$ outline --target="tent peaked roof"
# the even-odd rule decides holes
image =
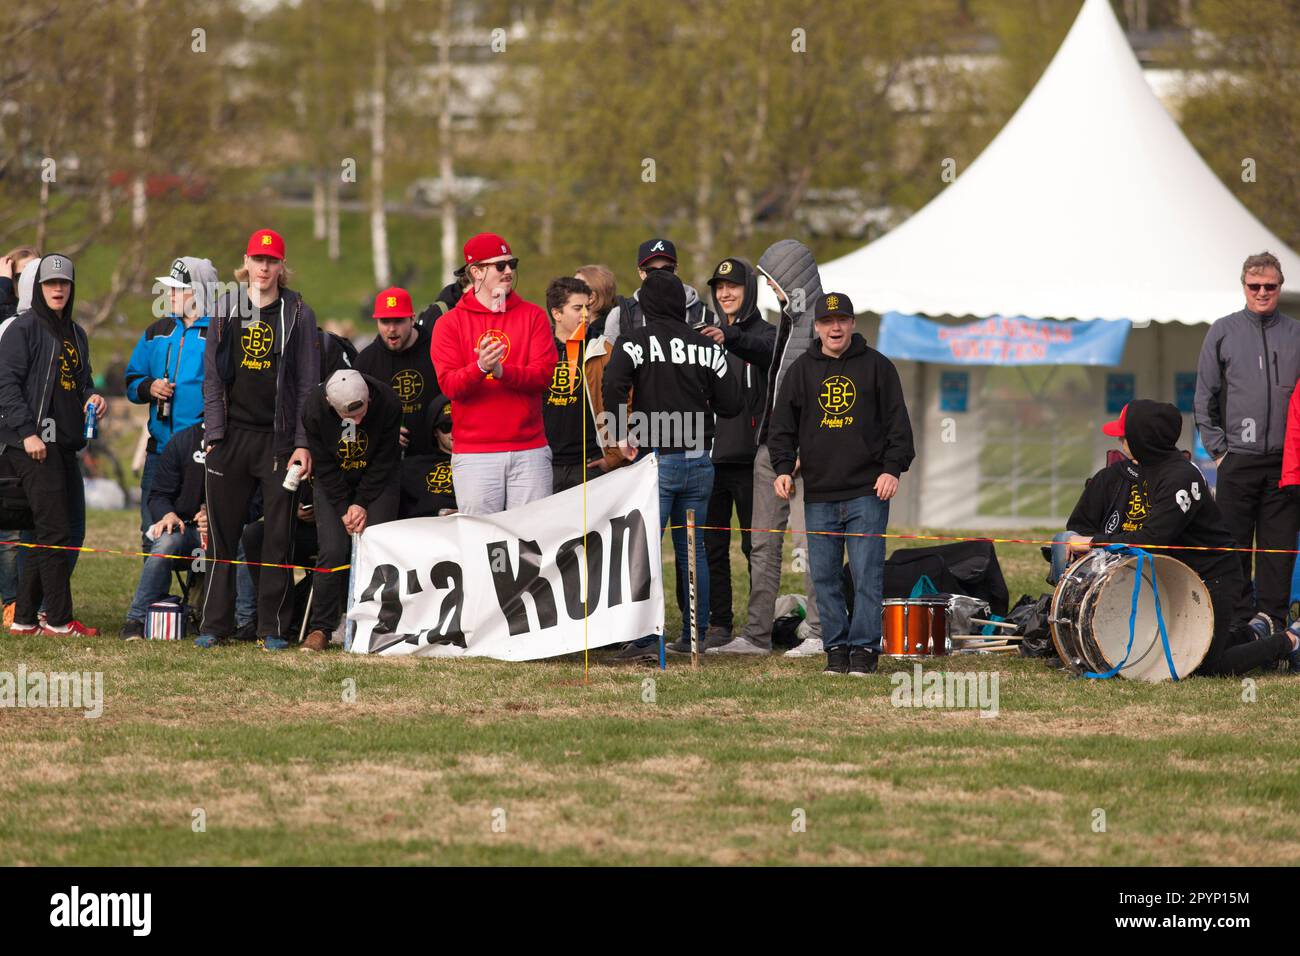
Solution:
[[[1280,258],[1284,271],[1300,273],[1300,258],[1241,204],[1206,165],[1150,89],[1107,0],[1086,0],[1066,39],[1034,89],[997,137],[955,182],[899,227],[866,246],[821,266],[823,288],[848,293],[860,310],[922,314],[1204,322],[1242,308],[1238,269],[1245,256],[1268,249]]]

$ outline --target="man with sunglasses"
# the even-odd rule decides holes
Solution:
[[[1278,311],[1283,275],[1279,259],[1266,252],[1246,258],[1240,275],[1246,308],[1213,322],[1200,352],[1194,410],[1201,441],[1218,466],[1216,496],[1225,522],[1238,547],[1294,551],[1300,524],[1300,509],[1280,487],[1289,398],[1300,375],[1300,322]],[[1286,553],[1259,554],[1255,562],[1253,594],[1250,552],[1240,553],[1245,591],[1243,597],[1257,612],[1250,625],[1263,637],[1284,626],[1287,615],[1294,556]]]
[[[454,444],[452,471],[456,499],[461,513],[473,515],[492,514],[549,496],[552,491],[552,463],[542,415],[542,397],[551,385],[556,353],[550,323],[542,309],[513,292],[518,264],[504,238],[487,232],[470,238],[463,250],[470,285],[456,306],[434,324],[431,355],[441,390],[451,401]]]
[[[640,244],[637,257],[638,274],[643,284],[650,272],[663,271],[676,274],[678,263],[674,242],[661,238],[651,238]],[[616,342],[621,335],[645,326],[646,322],[639,299],[640,288],[630,298],[618,297],[617,303],[610,311],[605,321],[604,334],[610,343]],[[704,325],[716,325],[717,321],[709,311],[696,290],[688,284],[684,284],[686,295],[686,310],[684,318],[689,327],[697,329]]]

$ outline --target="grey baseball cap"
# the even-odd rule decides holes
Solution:
[[[41,259],[36,281],[40,284],[50,280],[59,279],[75,282],[74,266],[72,260],[64,254],[50,254]]]

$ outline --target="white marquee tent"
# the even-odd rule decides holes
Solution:
[[[998,136],[956,181],[899,227],[863,248],[820,266],[823,289],[848,293],[859,311],[881,314],[892,311],[943,318],[998,315],[1058,319],[1115,319],[1135,322],[1119,368],[1064,366],[1030,369],[899,362],[916,435],[917,458],[892,512],[894,523],[969,529],[1061,524],[1088,475],[1102,464],[1111,442],[1098,429],[1110,416],[1106,392],[1127,386],[1135,396],[1185,403],[1207,322],[1241,308],[1239,265],[1247,255],[1269,249],[1298,277],[1300,258],[1238,202],[1196,152],[1151,90],[1107,0],[1086,0],[1075,23],[1038,84]],[[966,373],[969,399],[964,413],[943,407],[940,383],[944,373]],[[1185,415],[1184,448],[1193,442],[1190,415]],[[860,327],[874,343],[874,327],[862,321]]]

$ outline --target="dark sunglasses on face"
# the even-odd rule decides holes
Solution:
[[[504,272],[507,266],[513,271],[517,271],[519,263],[519,258],[511,258],[511,259],[492,262],[485,265],[494,266],[499,273]]]
[[[1253,293],[1257,293],[1262,289],[1268,292],[1276,291],[1280,285],[1276,283],[1247,283],[1246,288]]]
[[[452,430],[452,423],[449,421],[439,423],[436,427],[438,431],[444,434],[450,434]]]

